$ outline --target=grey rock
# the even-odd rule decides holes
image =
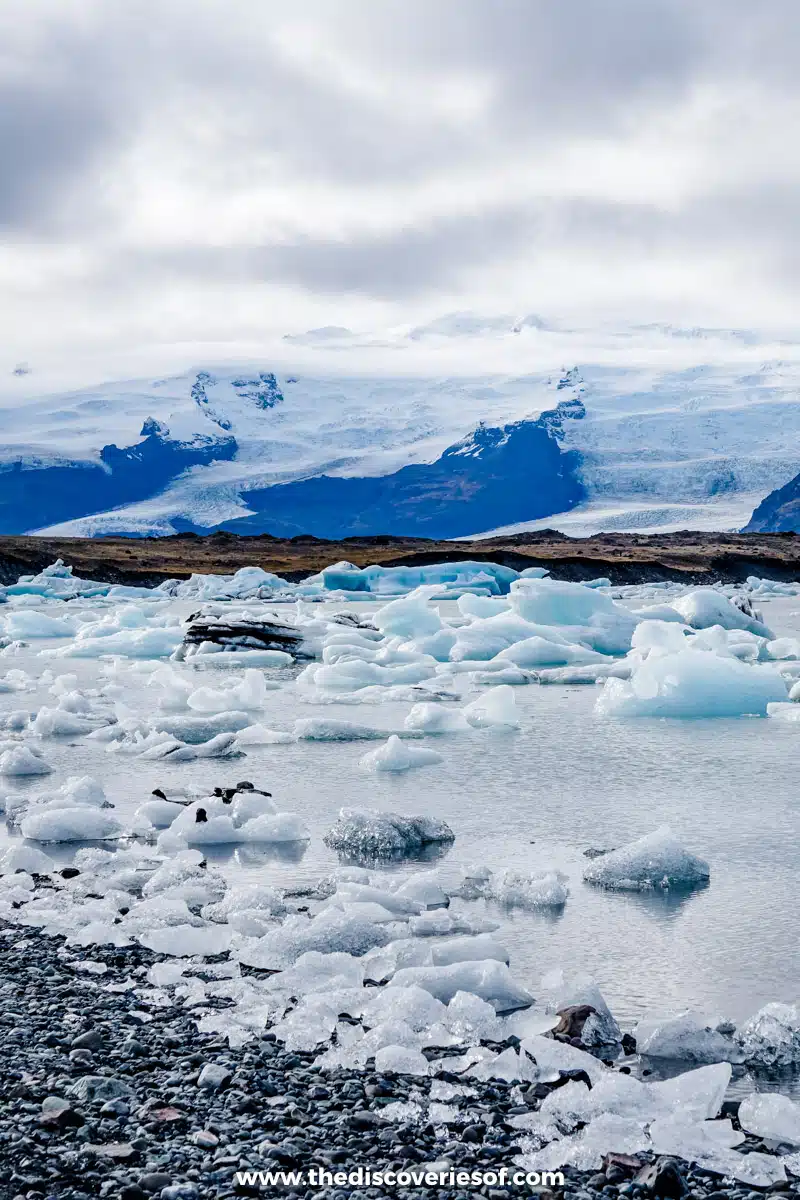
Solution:
[[[197,1086],[208,1091],[216,1091],[226,1085],[232,1078],[232,1072],[227,1068],[215,1063],[207,1063],[201,1071],[197,1081]]]
[[[132,1088],[122,1080],[111,1077],[95,1075],[85,1075],[75,1082],[70,1089],[70,1093],[78,1099],[92,1102],[122,1099],[135,1099],[135,1094]]]

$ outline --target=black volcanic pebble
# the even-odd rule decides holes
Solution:
[[[3,1052],[0,1062],[0,1200],[87,1200],[93,1196],[116,1200],[229,1200],[249,1193],[235,1187],[235,1170],[324,1168],[330,1170],[408,1168],[445,1160],[456,1170],[513,1168],[523,1133],[509,1123],[577,1074],[569,1072],[553,1083],[518,1087],[499,1081],[465,1080],[475,1095],[448,1100],[461,1118],[441,1131],[428,1124],[386,1120],[382,1112],[391,1102],[425,1099],[429,1081],[370,1070],[315,1071],[313,1052],[287,1052],[270,1032],[233,1051],[220,1036],[199,1032],[193,1019],[182,1007],[150,1008],[151,1021],[142,1020],[142,1000],[131,991],[107,991],[106,985],[143,977],[144,969],[165,958],[141,947],[96,947],[64,955],[64,939],[11,928],[0,920],[0,1018]],[[745,1200],[752,1190],[742,1185],[723,1187],[721,1178],[681,1162],[639,1155],[647,1169],[639,1172],[609,1164],[605,1171],[564,1169],[565,1186],[552,1193],[560,1200],[597,1200],[601,1197],[642,1200],[681,1195],[713,1200]],[[310,1187],[274,1193],[309,1200],[315,1197],[405,1197],[453,1200],[480,1195],[509,1199],[513,1190],[486,1188],[359,1189]],[[213,1091],[197,1084],[206,1065],[231,1079]],[[107,965],[104,975],[76,970],[69,962],[81,956]],[[84,1075],[109,1082],[84,1088],[89,1100],[72,1094],[71,1089]],[[457,1084],[459,1075],[438,1076]],[[783,1191],[798,1195],[794,1182]]]

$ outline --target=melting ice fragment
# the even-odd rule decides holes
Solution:
[[[622,847],[592,860],[582,874],[586,882],[617,890],[647,890],[655,888],[688,888],[705,885],[710,877],[710,866],[703,860],[687,851],[677,840],[667,826],[663,826],[652,833]]]
[[[759,1137],[800,1147],[800,1106],[788,1097],[777,1092],[752,1093],[742,1101],[739,1109],[738,1118],[742,1128]]]
[[[368,753],[361,758],[360,765],[370,770],[386,772],[403,772],[413,768],[440,763],[444,760],[438,752],[422,747],[405,744],[397,735],[392,735],[385,744]]]
[[[435,818],[422,816],[406,816],[391,812],[386,813],[370,809],[341,808],[336,825],[323,837],[326,845],[349,858],[365,860],[413,855],[428,845],[453,842],[455,836],[447,824]]]
[[[721,1033],[700,1014],[687,1011],[672,1017],[646,1017],[640,1020],[634,1032],[638,1053],[654,1057],[682,1060],[699,1063],[730,1062],[742,1062],[744,1058],[741,1048],[730,1038]]]

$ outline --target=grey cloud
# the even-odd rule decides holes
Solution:
[[[539,154],[578,138],[602,142],[680,104],[697,85],[710,84],[725,98],[727,88],[753,82],[793,101],[800,95],[794,69],[800,48],[800,6],[789,0],[506,0],[335,0],[141,0],[5,0],[0,19],[0,227],[27,238],[104,248],[99,288],[119,284],[132,294],[151,280],[274,282],[328,295],[343,292],[401,301],[430,292],[468,285],[481,269],[557,248],[601,256],[729,250],[731,256],[762,245],[765,271],[797,273],[797,196],[790,187],[780,194],[745,178],[738,189],[708,181],[707,194],[677,209],[629,203],[623,179],[615,202],[547,195],[524,203],[513,196],[468,214],[421,218],[386,234],[337,240],[314,234],[312,217],[308,236],[243,248],[192,245],[165,249],[134,254],[123,247],[124,201],[104,194],[124,155],[158,132],[168,178],[172,147],[202,182],[212,179],[233,195],[261,179],[305,188],[338,184],[355,190],[377,182],[388,188],[436,179],[467,180],[519,162],[535,165]],[[310,22],[325,43],[378,78],[399,79],[423,99],[413,112],[350,87],[333,73],[293,61],[272,37],[280,22],[293,16]],[[487,111],[450,120],[438,117],[424,97],[454,74],[488,84]],[[157,170],[141,182],[156,198],[161,181]],[[733,129],[721,157],[737,153]]]
[[[420,227],[408,227],[389,234],[341,241],[310,237],[283,244],[271,244],[245,248],[210,247],[126,257],[124,269],[131,278],[163,281],[171,278],[213,279],[220,282],[290,284],[311,291],[330,294],[349,292],[386,299],[418,296],[432,288],[445,288],[463,281],[470,272],[533,243],[537,216],[529,208],[510,206],[498,210],[436,221]]]

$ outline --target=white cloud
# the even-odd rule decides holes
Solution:
[[[448,308],[578,314],[584,319],[663,319],[760,325],[794,320],[800,280],[798,251],[800,92],[794,71],[800,42],[800,12],[793,0],[703,0],[566,0],[558,5],[532,0],[303,0],[138,0],[134,6],[99,0],[7,0],[0,10],[0,309],[5,345],[0,366],[74,354],[122,354],[144,344],[264,342],[285,329],[324,324],[367,326],[421,319]]]

